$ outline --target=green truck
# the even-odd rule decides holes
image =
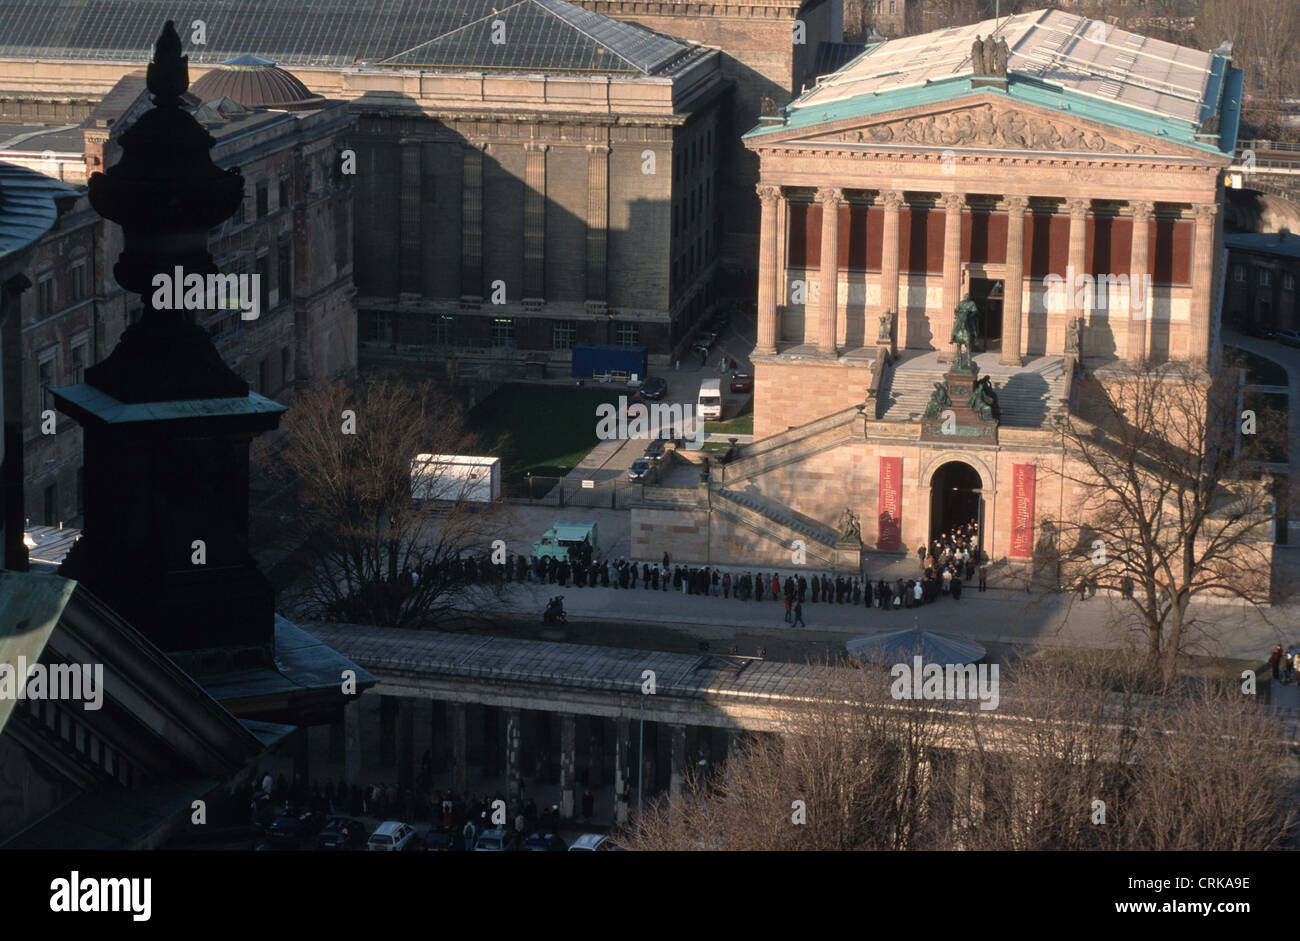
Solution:
[[[588,557],[595,552],[597,544],[597,523],[563,523],[557,522],[532,546],[532,558],[551,557],[572,562],[584,557]]]

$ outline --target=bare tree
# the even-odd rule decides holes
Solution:
[[[1204,595],[1232,596],[1260,606],[1269,600],[1273,501],[1258,473],[1258,463],[1268,460],[1287,423],[1273,412],[1248,416],[1241,407],[1238,368],[1224,367],[1208,372],[1184,363],[1144,364],[1083,377],[1079,390],[1080,413],[1065,415],[1060,424],[1066,460],[1046,471],[1060,477],[1074,512],[1056,523],[1059,535],[1057,564],[1064,586],[1073,592],[1108,590],[1121,599],[1119,625],[1137,626],[1145,640],[1147,674],[1166,685],[1174,679],[1178,656],[1197,638],[1198,626],[1189,605]]]
[[[427,468],[430,499],[412,500],[412,463],[417,454],[458,454],[466,444],[466,433],[459,403],[429,383],[413,385],[387,380],[355,381],[339,381],[298,392],[285,423],[285,443],[274,469],[281,477],[296,481],[296,523],[304,529],[305,574],[291,602],[305,615],[336,621],[412,627],[430,626],[475,599],[485,588],[499,582],[500,564],[493,565],[487,550],[501,511],[468,500],[471,483],[443,465]]]

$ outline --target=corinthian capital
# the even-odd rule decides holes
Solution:
[[[1022,214],[1028,209],[1030,201],[1028,197],[1019,195],[1007,196],[1005,200],[1009,212]]]
[[[1195,217],[1198,222],[1206,223],[1213,222],[1219,211],[1219,206],[1215,203],[1195,204],[1194,210]]]
[[[1084,198],[1075,198],[1067,201],[1066,205],[1070,217],[1081,219],[1085,218],[1091,206],[1091,200]]]
[[[756,188],[756,192],[762,202],[774,202],[780,198],[782,189],[778,186],[767,184],[759,184]]]
[[[898,191],[886,191],[881,193],[881,201],[887,210],[896,211],[901,209],[904,204],[904,197],[902,192]]]
[[[843,202],[843,190],[837,187],[828,186],[818,187],[816,194],[816,200],[825,207],[833,208],[840,206]]]
[[[956,193],[942,194],[940,201],[946,212],[952,213],[959,212],[964,207],[966,199],[964,194]]]
[[[1154,202],[1143,200],[1129,201],[1130,210],[1135,221],[1140,222],[1149,221],[1154,212]]]

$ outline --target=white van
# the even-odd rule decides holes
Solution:
[[[723,402],[721,380],[717,378],[705,378],[701,382],[697,403],[697,413],[700,418],[718,420],[722,418]]]

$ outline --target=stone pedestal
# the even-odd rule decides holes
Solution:
[[[987,419],[969,407],[968,402],[978,381],[977,369],[972,363],[969,368],[954,367],[945,374],[944,380],[950,404],[942,408],[934,415],[927,414],[922,420],[921,441],[997,444],[997,419]]]

